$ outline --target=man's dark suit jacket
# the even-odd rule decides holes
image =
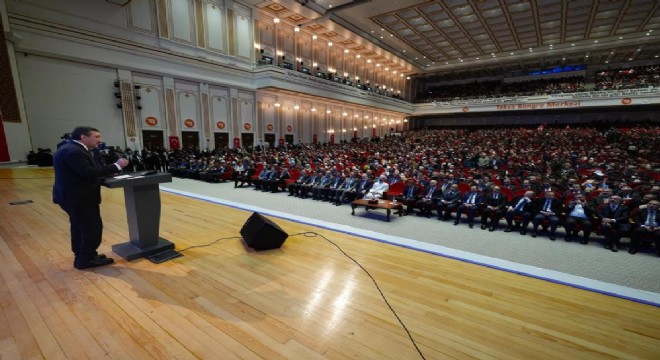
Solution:
[[[501,193],[498,194],[498,198],[496,199],[494,198],[492,192],[491,194],[487,196],[484,200],[483,205],[486,206],[490,206],[499,209],[503,209],[506,204],[507,200],[505,195]]]
[[[558,199],[554,198],[551,200],[550,211],[552,212],[557,216],[559,216],[562,211],[563,207],[562,201]],[[539,198],[535,199],[536,204],[535,205],[535,211],[538,213],[542,211],[544,207],[546,202],[546,198]]]
[[[629,220],[629,214],[630,214],[629,210],[626,206],[619,204],[614,212],[612,210],[610,204],[603,204],[598,210],[597,215],[599,219],[607,218],[614,219],[617,224],[627,224]]]
[[[55,180],[53,188],[53,202],[63,206],[101,204],[101,195],[100,186],[102,177],[114,174],[119,171],[116,165],[112,164],[106,165],[102,167],[97,167],[94,161],[92,154],[84,148],[81,144],[72,141],[56,150],[54,158]]]
[[[646,208],[644,209],[640,209],[636,214],[636,215],[633,220],[634,221],[636,225],[644,225],[646,222],[648,215],[648,209]],[[655,222],[660,225],[660,209],[656,210],[655,217]]]

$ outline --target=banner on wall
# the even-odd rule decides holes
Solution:
[[[179,138],[176,136],[170,136],[169,139],[170,150],[178,150],[180,149],[180,145]]]
[[[317,134],[313,134],[313,144],[317,145],[316,144],[318,143],[318,138]]]
[[[330,145],[334,145],[334,141],[335,137],[334,139],[334,134],[330,134]]]
[[[234,149],[236,149],[240,148],[240,139],[236,137],[236,138],[233,139],[233,145]]]
[[[372,137],[376,137],[376,128],[372,128]]]
[[[282,146],[284,145],[284,139],[280,138],[278,141],[279,145]]]
[[[0,162],[6,162],[10,161],[9,153],[8,148],[7,141],[5,133],[4,128],[2,113],[0,111]]]

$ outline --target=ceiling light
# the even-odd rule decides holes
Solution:
[[[356,54],[356,58],[359,58],[357,59],[361,58],[361,56],[359,53],[357,56]]]
[[[275,24],[280,23],[280,19],[278,18],[274,18],[273,21]]]
[[[328,42],[328,46],[331,47],[333,46],[333,43],[332,42]]]
[[[573,44],[572,42],[571,46],[575,46],[574,42]]]
[[[623,36],[621,36],[620,35],[619,40],[622,40],[623,38]]]
[[[316,112],[318,110],[316,108],[312,108],[311,110],[312,112]]]
[[[346,49],[345,48],[344,53],[349,53],[349,51],[350,50]]]
[[[514,55],[513,51],[512,53],[511,51],[510,55]]]
[[[628,61],[632,61],[633,59],[634,58],[629,58]]]
[[[598,40],[594,40],[594,43],[598,43]]]
[[[294,28],[294,32],[300,32],[300,27],[295,26],[297,27]]]
[[[296,110],[299,110],[300,108],[300,106],[296,104],[296,106],[295,104],[293,108]]]
[[[314,40],[316,40],[318,38],[317,35],[313,35],[312,38]]]
[[[279,107],[282,105],[279,103],[275,103],[274,105],[275,107]]]

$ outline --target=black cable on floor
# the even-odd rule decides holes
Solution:
[[[366,275],[371,279],[379,293],[380,293],[381,297],[390,310],[401,325],[404,330],[418,353],[422,359],[426,359],[406,326],[391,305],[385,296],[374,277],[370,274],[368,270],[359,263],[359,262],[349,255],[339,246],[334,242],[322,235],[315,232],[304,232],[290,235],[288,236],[292,236],[303,235],[306,237],[320,237],[327,241],[333,245],[344,255],[352,261],[359,267],[363,270]]]
[[[383,300],[404,330],[418,353],[423,360],[426,359],[406,326],[391,305],[385,296],[374,277],[369,272],[369,271],[356,260],[345,252],[339,245],[322,235],[315,232],[303,232],[290,235],[288,236],[290,237],[302,235],[306,237],[320,237],[332,244],[345,256],[355,263],[359,267],[363,270],[366,275],[371,279]],[[178,251],[180,253],[191,249],[211,246],[222,240],[237,239],[242,239],[242,236],[235,236],[233,237],[219,238],[207,244],[197,245],[193,245]]]

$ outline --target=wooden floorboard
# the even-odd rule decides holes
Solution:
[[[421,359],[404,330],[383,301],[369,276],[322,237],[290,236],[281,249],[256,253],[237,238],[249,212],[162,192],[161,236],[175,243],[178,250],[224,238],[213,245],[186,250],[183,257],[157,265],[143,259],[128,263],[111,253],[111,245],[125,242],[128,236],[122,189],[103,189],[104,241],[100,250],[116,259],[115,265],[90,271],[73,270],[66,214],[51,202],[52,169],[0,169],[0,359],[80,359],[84,358],[139,359]],[[315,231],[333,241],[370,271],[427,359],[660,359],[660,308],[429,254],[280,219],[273,220],[290,235]],[[17,200],[34,200],[32,204],[8,205]]]

